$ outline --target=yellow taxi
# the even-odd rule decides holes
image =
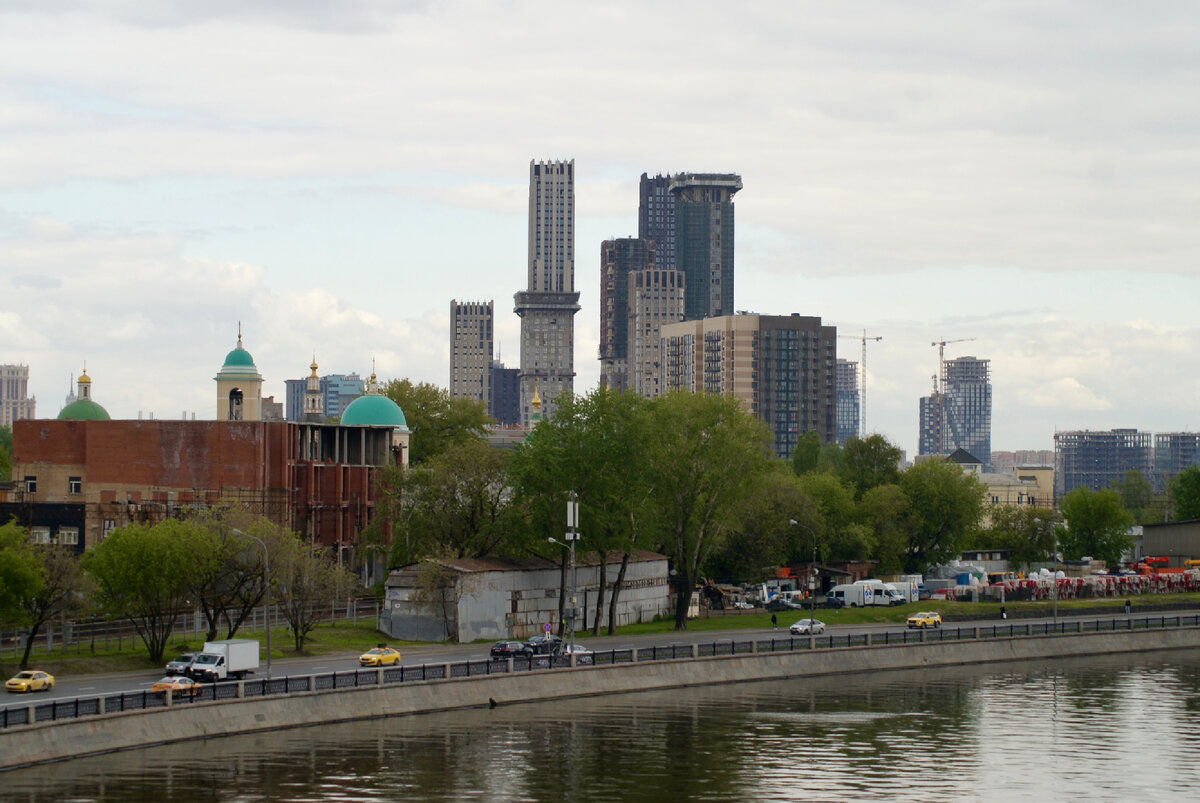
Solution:
[[[12,693],[26,693],[36,691],[48,691],[53,688],[55,680],[53,676],[46,672],[38,670],[23,670],[5,683],[5,691]]]
[[[164,694],[168,691],[172,692],[172,697],[192,697],[204,689],[203,685],[186,676],[167,676],[154,683],[151,688],[152,693]]]
[[[907,628],[925,628],[930,627],[939,628],[942,623],[940,613],[933,611],[925,611],[912,614],[907,619]]]
[[[361,666],[379,666],[394,665],[400,663],[401,659],[401,653],[397,650],[383,645],[379,645],[365,653],[359,657],[359,662]]]

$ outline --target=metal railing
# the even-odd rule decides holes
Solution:
[[[0,707],[0,729],[34,723],[81,718],[122,711],[161,708],[216,701],[386,685],[411,682],[572,667],[569,655],[537,655],[498,659],[480,659],[372,669],[202,684],[192,696],[171,696],[144,690]],[[1194,627],[1200,626],[1200,613],[1155,616],[1060,620],[1056,622],[987,624],[869,633],[826,633],[822,635],[750,640],[727,640],[595,651],[576,655],[576,666],[599,666],[723,656],[952,641],[1025,638],[1041,636]]]

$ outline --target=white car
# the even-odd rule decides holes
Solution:
[[[580,644],[565,644],[557,652],[558,655],[567,656],[574,655],[576,658],[576,664],[588,664],[593,663],[594,657],[593,651]]]
[[[788,631],[793,635],[813,635],[825,633],[826,625],[819,620],[804,618],[791,625]]]

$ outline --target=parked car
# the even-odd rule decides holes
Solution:
[[[171,692],[173,697],[193,697],[206,687],[186,676],[167,676],[154,683],[151,688],[151,692],[165,695],[167,691]]]
[[[574,655],[576,660],[576,664],[590,664],[594,662],[594,652],[581,644],[563,644],[555,651],[555,655],[568,656]]]
[[[776,597],[769,601],[765,606],[766,611],[777,612],[799,610],[804,610],[805,606],[802,602],[790,600],[784,598]]]
[[[910,615],[907,619],[907,628],[924,628],[931,627],[940,628],[942,621],[940,613],[932,611],[924,611]]]
[[[167,663],[165,669],[166,676],[185,675],[195,657],[195,653],[184,653]]]
[[[53,688],[55,680],[53,676],[46,672],[39,670],[23,670],[5,683],[5,692],[16,693],[27,693],[35,691],[48,691]]]
[[[789,631],[792,635],[813,635],[820,634],[825,632],[826,626],[822,621],[808,618],[804,618],[799,620],[790,626]]]
[[[499,641],[493,644],[490,651],[490,657],[494,659],[506,659],[510,657],[515,657],[525,655],[525,646],[524,642],[518,641],[505,641]]]
[[[360,656],[358,660],[361,666],[376,666],[395,665],[401,662],[401,654],[398,650],[382,645],[380,645],[368,651]]]
[[[524,651],[526,655],[536,655],[551,654],[560,648],[562,641],[559,637],[552,634],[540,634],[527,639],[524,643]]]

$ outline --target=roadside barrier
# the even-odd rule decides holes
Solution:
[[[839,648],[881,646],[946,641],[1023,639],[1051,635],[1199,627],[1200,614],[1062,620],[1045,622],[982,624],[876,633],[842,634],[831,632],[822,635],[748,640],[726,640],[598,651],[572,655],[540,655],[353,670],[314,675],[288,676],[205,684],[191,697],[145,691],[127,692],[0,707],[0,729],[54,721],[72,720],[125,711],[182,706],[203,702],[232,702],[243,699],[496,674],[663,661],[691,660],[696,658]]]

